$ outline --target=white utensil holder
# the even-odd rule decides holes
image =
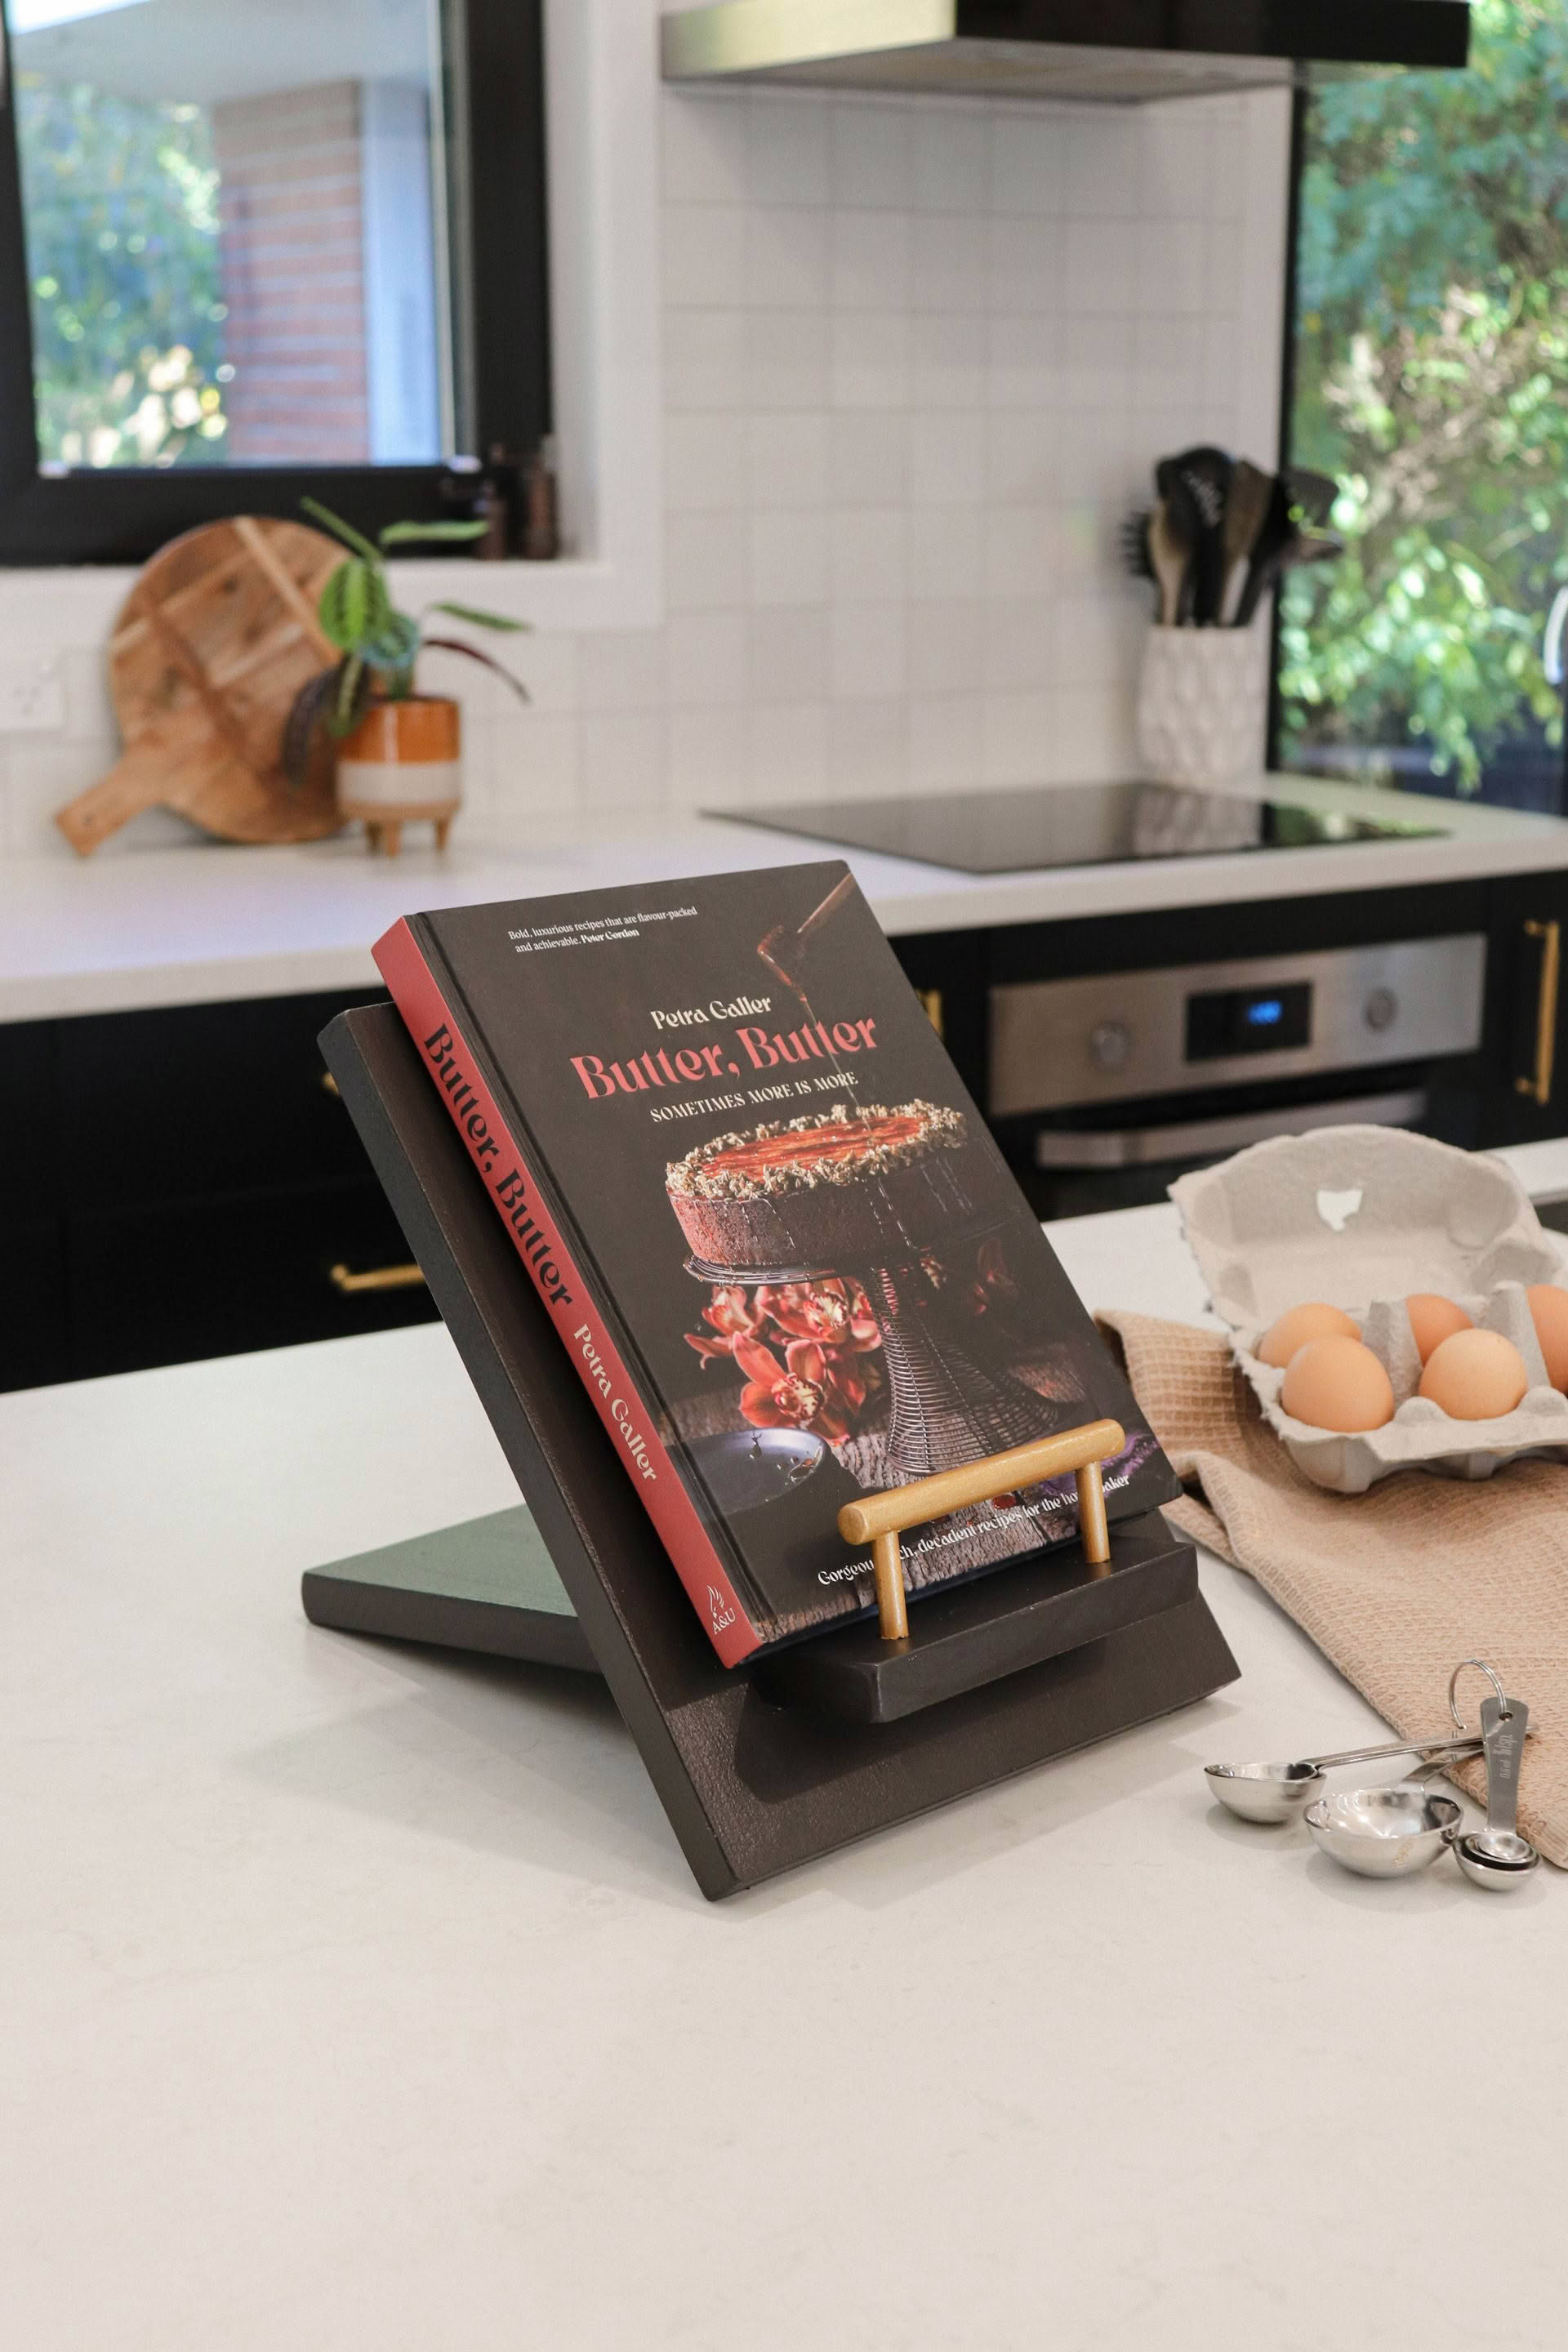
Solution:
[[[1153,626],[1145,642],[1137,702],[1136,730],[1139,752],[1152,780],[1194,785],[1226,782],[1261,771],[1265,763],[1268,696],[1268,629],[1256,624],[1246,628]]]

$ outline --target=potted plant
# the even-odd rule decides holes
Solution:
[[[484,535],[485,521],[396,522],[383,528],[374,544],[315,499],[306,497],[301,508],[349,551],[321,592],[317,616],[321,631],[342,658],[307,682],[293,704],[285,735],[284,764],[291,780],[303,780],[312,735],[322,725],[337,741],[336,799],[342,816],[364,820],[372,846],[397,855],[403,823],[422,818],[435,822],[437,846],[444,848],[450,821],[461,800],[460,708],[454,699],[416,691],[419,655],[428,647],[461,654],[497,673],[524,703],[527,689],[505,667],[466,639],[431,633],[429,620],[437,613],[494,632],[521,633],[528,624],[455,602],[437,599],[416,618],[395,605],[385,563],[389,550],[423,543],[468,541]]]

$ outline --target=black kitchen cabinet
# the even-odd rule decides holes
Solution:
[[[10,1265],[0,1306],[0,1387],[10,1388],[357,1333],[431,1318],[434,1310],[342,1103],[331,1090],[315,1040],[338,1010],[380,997],[367,989],[0,1026],[0,1098],[7,1105],[0,1174]],[[1568,1130],[1568,1040],[1562,1001],[1568,929],[1568,873],[908,936],[892,944],[977,1103],[990,1104],[993,990],[1026,983],[1483,932],[1487,942],[1479,1047],[1442,1060],[1212,1088],[1198,1066],[1176,1077],[1183,1092],[1011,1118],[995,1115],[994,1127],[1042,1215],[1162,1197],[1173,1167],[1095,1164],[1065,1175],[1047,1146],[1178,1120],[1288,1114],[1336,1088],[1347,1103],[1405,1090],[1421,1102],[1423,1129],[1468,1149],[1531,1140]]]
[[[1568,875],[1551,874],[1503,879],[1492,885],[1486,1061],[1488,1082],[1483,1115],[1484,1140],[1492,1143],[1548,1139],[1568,1132],[1568,1038],[1563,1028],[1564,950],[1568,950]]]
[[[410,1255],[315,1045],[319,1031],[345,1005],[376,1000],[379,991],[364,990],[101,1015],[0,1028],[0,1087],[11,1109],[0,1158],[0,1192],[11,1260],[0,1324],[0,1388],[9,1389],[374,1330],[433,1318],[423,1282],[409,1280]]]

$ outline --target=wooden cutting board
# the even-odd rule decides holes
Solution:
[[[279,764],[284,729],[292,702],[307,678],[341,658],[316,622],[316,601],[343,551],[332,540],[300,523],[243,516],[185,532],[150,560],[121,609],[108,646],[110,694],[125,749],[110,773],[56,814],[56,822],[78,853],[86,856],[132,817],[155,805],[174,810],[218,838],[281,844],[324,837],[341,826],[332,794],[333,749],[323,735],[313,742],[308,776],[300,792],[291,790]]]

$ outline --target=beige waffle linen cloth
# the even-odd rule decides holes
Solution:
[[[1123,1358],[1135,1395],[1188,1494],[1165,1510],[1183,1531],[1252,1575],[1401,1736],[1436,1732],[1447,1721],[1447,1680],[1460,1658],[1483,1656],[1531,1710],[1531,1728],[1521,1780],[1520,1826],[1552,1864],[1568,1868],[1568,1465],[1524,1459],[1474,1483],[1406,1470],[1353,1497],[1316,1487],[1296,1468],[1266,1423],[1223,1334],[1119,1311],[1098,1320]],[[1487,1685],[1475,1674],[1462,1678],[1458,1704],[1472,1727]],[[1485,1770],[1479,1759],[1452,1776],[1484,1802]]]

